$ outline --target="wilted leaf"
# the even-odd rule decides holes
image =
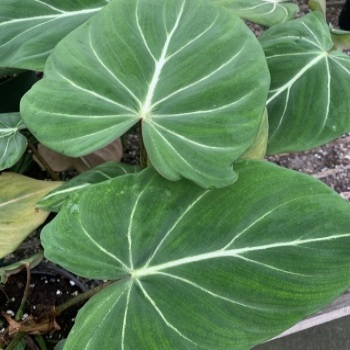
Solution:
[[[122,147],[121,140],[117,139],[110,144],[106,146],[101,149],[91,153],[83,157],[75,158],[69,157],[52,150],[40,144],[38,146],[38,150],[40,154],[46,161],[51,167],[53,171],[60,172],[65,171],[69,169],[75,169],[79,172],[83,172],[88,170],[96,166],[104,163],[108,161],[113,161],[120,160],[122,156]],[[35,156],[34,159],[39,165],[43,167],[40,161]]]
[[[43,257],[43,253],[39,252],[31,256],[30,257],[5,266],[4,267],[0,267],[0,283],[5,284],[7,281],[9,276],[16,274],[26,268],[28,265],[30,269],[34,268],[36,266],[42,261]]]
[[[20,243],[36,228],[45,221],[49,213],[35,208],[35,203],[50,191],[62,184],[62,182],[53,182],[36,180],[14,173],[2,173],[0,176],[0,259],[15,250]]]

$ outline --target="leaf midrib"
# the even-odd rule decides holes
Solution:
[[[206,260],[218,258],[233,257],[237,257],[242,254],[250,252],[284,247],[295,247],[309,243],[322,242],[337,239],[343,238],[350,237],[350,232],[342,234],[324,237],[308,239],[302,240],[303,239],[298,239],[291,241],[279,243],[270,244],[258,246],[235,249],[226,250],[222,249],[193,256],[182,258],[146,268],[141,268],[130,272],[133,278],[138,279],[141,277],[155,274],[160,271],[179,266],[189,264]]]

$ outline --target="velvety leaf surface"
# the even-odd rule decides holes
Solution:
[[[288,21],[294,18],[298,10],[298,6],[295,4],[287,0],[213,0],[232,10],[236,14],[245,19],[252,21],[252,22],[266,26],[272,26],[276,24]]]
[[[26,128],[19,113],[7,113],[5,114],[0,114],[0,171],[9,168],[15,164],[22,156],[26,149],[27,143],[27,139],[20,132],[20,130]]]
[[[74,29],[87,20],[109,2],[109,0],[1,0],[0,21],[0,49],[1,53],[0,58],[0,66],[5,67],[23,68],[33,70],[43,70],[47,57],[59,41]]]
[[[14,173],[5,173],[0,174],[0,259],[15,250],[20,243],[35,229],[45,221],[49,213],[35,208],[35,203],[48,192],[59,186],[62,182],[53,182],[36,180]]]
[[[48,61],[44,77],[22,100],[23,117],[27,126],[42,143],[58,152],[76,157],[93,151],[109,143],[141,120],[142,126],[142,135],[151,163],[162,175],[170,180],[177,180],[184,177],[206,187],[222,187],[237,180],[231,164],[251,146],[258,131],[265,106],[269,81],[269,75],[265,59],[257,39],[241,20],[230,11],[209,1],[195,0],[190,1],[164,0],[117,0],[112,2],[99,13],[60,42]]]
[[[262,35],[261,40],[269,66],[272,80],[267,104],[269,116],[269,136],[267,153],[277,153],[309,149],[326,143],[342,135],[350,130],[350,83],[350,57],[344,53],[334,50],[328,26],[323,15],[319,12],[314,12],[297,20],[279,25],[269,29]]]
[[[137,172],[140,168],[137,166],[133,166],[122,164],[118,162],[108,162],[82,173],[51,192],[41,199],[37,204],[38,207],[44,210],[54,212],[58,212],[66,200],[73,194],[83,190],[91,186],[111,179],[124,174]]]
[[[137,174],[125,175],[103,184],[94,186],[69,201],[51,223],[44,228],[42,236],[46,257],[73,272],[89,278],[120,280],[108,287],[89,301],[79,314],[64,349],[180,349],[245,350],[291,326],[302,318],[314,312],[344,291],[350,282],[350,205],[321,182],[305,175],[278,167],[263,161],[239,161],[235,167],[239,175],[237,183],[221,190],[206,190],[184,180],[174,183],[165,180],[150,168]]]

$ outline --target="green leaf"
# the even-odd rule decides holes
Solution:
[[[5,0],[1,0],[0,27],[0,48],[1,52],[0,59],[0,66],[4,67],[21,68],[33,70],[43,70],[47,58],[50,53],[57,43],[69,33],[96,13],[110,1],[108,0]]]
[[[196,0],[189,1],[165,0],[117,0],[112,2],[99,13],[60,42],[48,61],[43,79],[23,98],[21,107],[26,125],[43,144],[61,153],[76,157],[94,151],[117,138],[138,122],[142,121],[142,135],[151,163],[162,175],[170,180],[177,180],[184,177],[206,187],[222,187],[237,180],[231,164],[251,146],[258,131],[266,101],[269,79],[269,75],[265,59],[257,39],[241,20],[229,11],[208,1]]]
[[[335,48],[341,51],[350,49],[350,32],[348,31],[343,30],[334,28],[331,24],[329,25],[333,43],[334,43]]]
[[[49,213],[39,210],[35,207],[35,203],[42,197],[50,191],[59,186],[62,182],[52,182],[35,180],[18,174],[5,172],[0,175],[0,259],[15,250],[20,243],[34,230],[45,221]]]
[[[66,339],[62,340],[55,346],[54,350],[63,350],[66,340],[64,340]]]
[[[24,340],[23,339],[15,346],[14,350],[25,350],[26,348],[26,344]]]
[[[269,136],[267,153],[269,154],[309,149],[326,143],[342,135],[350,130],[350,106],[348,102],[350,98],[350,57],[342,52],[334,50],[328,27],[323,16],[320,12],[314,12],[297,20],[279,25],[269,29],[262,35],[261,40],[269,66],[272,80],[267,104],[269,117]]]
[[[118,162],[108,162],[82,173],[51,192],[41,199],[37,204],[38,207],[44,210],[54,212],[58,212],[66,201],[71,195],[82,191],[91,186],[114,178],[122,175],[139,171],[139,167],[122,164]]]
[[[212,0],[219,3],[231,10],[238,15],[243,18],[251,21],[255,23],[269,27],[283,22],[289,21],[294,18],[298,10],[298,5],[294,4],[287,0]]]
[[[273,165],[266,161],[238,161],[235,168],[239,175],[238,182],[221,190],[205,190],[186,180],[172,183],[162,178],[151,168],[136,174],[122,176],[103,184],[91,187],[69,201],[51,223],[44,228],[41,236],[47,258],[75,273],[90,278],[119,280],[91,299],[79,313],[64,349],[179,349],[246,350],[258,343],[276,335],[337,297],[350,283],[350,208],[348,203],[325,185],[311,177]]]
[[[325,17],[326,15],[326,0],[309,0],[308,3],[309,8],[313,11],[320,11]]]
[[[22,156],[26,149],[27,143],[27,139],[20,132],[20,130],[26,128],[19,113],[9,113],[7,114],[0,114],[0,171],[9,168],[15,164]]]
[[[21,157],[26,150],[27,140],[21,133],[20,135],[20,130],[26,128],[19,113],[8,113],[6,114],[0,114],[0,170],[6,169],[14,165]]]
[[[43,258],[43,254],[44,253],[40,252],[30,256],[30,257],[3,267],[0,267],[0,283],[5,284],[10,276],[14,274],[16,274],[26,268],[27,265],[31,269],[38,265],[42,260]]]
[[[241,156],[241,159],[263,159],[265,156],[267,147],[268,133],[269,129],[268,120],[268,115],[266,107],[265,109],[262,121],[257,135],[255,141],[251,147]]]

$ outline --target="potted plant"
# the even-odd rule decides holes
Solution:
[[[336,32],[332,36],[324,17],[324,1],[311,1],[310,6],[316,11],[293,21],[297,6],[288,2],[183,0],[112,0],[58,5],[52,2],[36,2],[41,14],[31,18],[16,12],[16,18],[0,23],[6,31],[2,66],[40,70],[45,62],[44,76],[22,99],[20,112],[24,124],[41,143],[63,154],[78,157],[103,147],[137,125],[140,132],[141,170],[117,165],[122,171],[110,175],[107,164],[83,174],[51,192],[37,203],[39,210],[59,211],[58,215],[42,230],[41,238],[46,258],[81,276],[111,281],[81,309],[63,349],[224,349],[245,350],[278,334],[339,296],[349,286],[350,210],[348,203],[326,186],[311,177],[278,167],[263,160],[266,149],[268,154],[307,149],[326,143],[350,130],[349,107],[344,96],[349,94],[350,58],[336,49]],[[258,40],[238,16],[270,27]],[[49,33],[43,30],[53,22],[60,24]],[[38,40],[49,36],[54,50],[45,43]],[[28,45],[11,46],[30,37]],[[18,23],[20,35],[10,26]],[[13,9],[8,1],[6,11]]]

